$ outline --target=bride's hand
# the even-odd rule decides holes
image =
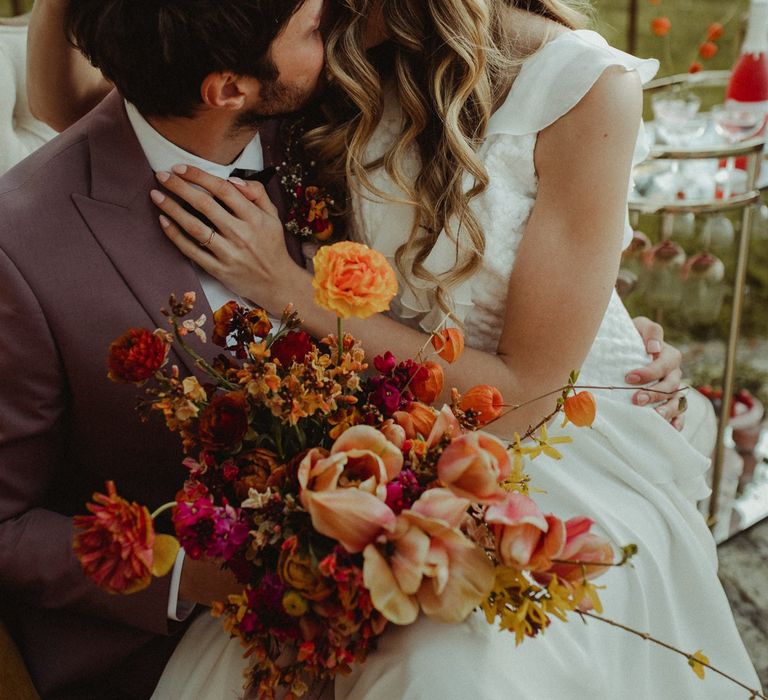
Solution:
[[[270,200],[263,185],[257,182],[247,182],[234,178],[226,180],[210,175],[194,166],[174,166],[171,172],[160,171],[156,174],[158,181],[178,198],[185,201],[211,222],[213,228],[185,210],[177,201],[158,190],[152,190],[151,199],[162,212],[160,223],[168,238],[188,257],[234,292],[277,313],[290,293],[290,282],[302,271],[292,260],[285,247],[283,228],[276,208]]]
[[[636,317],[633,321],[645,344],[647,353],[654,359],[647,366],[630,371],[625,380],[631,384],[643,384],[648,386],[634,394],[632,402],[638,405],[659,404],[656,408],[658,413],[679,430],[683,428],[684,420],[685,401],[681,403],[680,383],[682,378],[682,356],[679,350],[663,341],[663,329],[660,325],[644,317]]]

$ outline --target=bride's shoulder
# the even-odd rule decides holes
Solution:
[[[649,81],[659,68],[656,59],[640,59],[610,46],[602,36],[591,30],[573,30],[529,13],[521,13],[516,32],[509,35],[513,53],[511,57],[517,64],[516,74],[506,95],[492,115],[487,134],[504,133],[519,135],[538,133],[572,110],[594,88],[599,93],[598,84],[633,82],[624,80],[623,73],[636,71],[642,83]],[[607,72],[606,80],[599,80]]]

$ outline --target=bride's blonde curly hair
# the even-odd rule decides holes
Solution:
[[[485,248],[485,236],[468,203],[488,186],[488,175],[476,153],[494,108],[506,95],[520,62],[540,45],[526,46],[510,26],[508,14],[511,7],[525,10],[571,28],[585,26],[585,15],[574,7],[558,0],[338,0],[339,13],[327,39],[327,67],[333,88],[328,104],[328,123],[307,134],[306,144],[324,166],[326,177],[336,185],[345,180],[347,184],[386,198],[370,181],[369,171],[382,166],[417,212],[408,239],[397,251],[396,262],[405,279],[418,278],[434,285],[438,305],[450,313],[450,288],[473,273],[480,264]],[[383,87],[390,84],[402,113],[402,131],[380,160],[365,162],[366,148],[383,113]],[[443,229],[456,245],[457,259],[454,269],[437,279],[423,265]],[[366,52],[364,45],[368,21],[379,11],[389,40],[379,49]],[[420,158],[420,169],[415,179],[407,174],[408,157],[415,150]],[[465,172],[475,184],[465,192]]]

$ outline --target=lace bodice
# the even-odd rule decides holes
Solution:
[[[465,324],[467,344],[489,352],[496,352],[503,325],[507,290],[517,250],[536,199],[537,181],[534,165],[534,149],[538,133],[577,104],[607,67],[617,65],[639,72],[644,83],[654,75],[659,64],[654,60],[641,60],[610,47],[597,33],[582,30],[562,33],[525,61],[505,102],[492,117],[485,140],[478,153],[489,174],[489,187],[470,204],[486,235],[486,249],[481,265],[471,278],[450,290],[456,315]],[[620,299],[614,292],[592,348],[582,368],[582,380],[623,385],[626,370],[648,362],[642,342]],[[391,259],[411,229],[414,213],[410,205],[389,203],[367,193],[354,195],[357,234],[360,240],[379,250]],[[391,311],[396,318],[430,331],[442,322],[442,313],[435,303],[433,291],[427,284],[410,279],[410,286],[401,279],[400,291]],[[369,157],[381,156],[399,133],[400,115],[396,104],[389,99],[382,120],[369,147]],[[444,273],[456,265],[456,246],[443,232],[424,264],[434,274]],[[372,173],[372,183],[385,194],[397,196],[400,190],[382,169]],[[635,153],[636,163],[645,156],[642,132]],[[415,155],[407,168],[415,173],[417,166]],[[631,229],[627,221],[625,244],[631,239]]]

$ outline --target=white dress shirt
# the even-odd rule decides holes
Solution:
[[[125,105],[129,121],[151,168],[155,171],[170,171],[172,166],[180,164],[191,165],[210,174],[226,179],[234,168],[258,170],[263,169],[263,151],[258,133],[233,163],[225,165],[208,161],[184,150],[167,139],[155,130],[138,111],[133,105],[126,101]],[[251,305],[205,271],[197,267],[197,271],[204,294],[212,309],[217,310],[231,299],[246,307]],[[178,599],[179,586],[184,557],[184,550],[180,549],[171,576],[168,607],[168,618],[175,620],[184,620],[191,612],[195,605]],[[163,236],[158,223],[158,236]]]

